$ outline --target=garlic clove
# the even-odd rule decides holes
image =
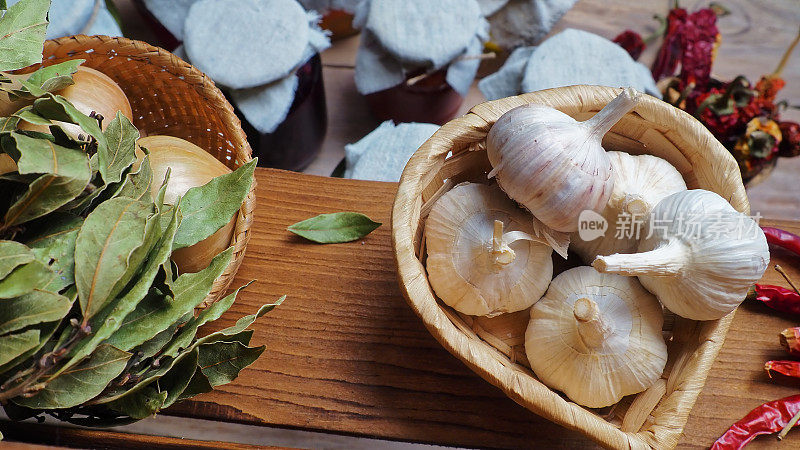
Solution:
[[[608,224],[605,234],[591,241],[582,240],[579,233],[572,233],[571,238],[572,248],[588,264],[598,255],[610,255],[614,253],[635,253],[641,233],[647,216],[659,201],[672,194],[687,189],[684,179],[678,171],[666,160],[652,155],[632,155],[622,152],[611,151],[607,153],[610,160],[614,179],[614,186],[609,200],[601,214]]]
[[[698,189],[679,192],[664,198],[654,209],[647,223],[648,236],[643,237],[637,248],[638,253],[598,256],[592,264],[598,271],[638,277],[642,284],[660,300],[666,308],[678,315],[693,320],[708,320],[719,319],[734,310],[744,299],[750,286],[761,278],[769,263],[770,256],[764,233],[753,219],[737,211],[726,201],[716,193]]]
[[[579,122],[561,111],[543,105],[529,104],[512,109],[501,116],[492,127],[487,136],[487,154],[493,169],[488,176],[496,177],[499,185],[510,197],[520,203],[549,228],[561,232],[577,232],[579,214],[586,209],[601,211],[608,201],[613,187],[612,168],[602,145],[602,138],[611,128],[618,121],[635,106],[641,95],[633,89],[627,88],[594,116],[585,122]]]
[[[532,369],[541,381],[552,388],[562,391],[572,400],[587,407],[598,408],[616,403],[624,396],[644,391],[662,375],[667,359],[667,349],[661,333],[663,322],[662,310],[655,297],[644,289],[635,279],[599,273],[589,267],[578,267],[566,271],[554,278],[544,297],[531,308],[531,318],[525,335],[525,350]]]
[[[434,203],[425,225],[427,256],[426,266],[429,280],[434,290],[444,303],[465,314],[491,316],[526,309],[543,295],[552,277],[552,249],[534,238],[530,216],[504,195],[498,187],[472,183],[466,183],[457,186],[443,195]]]

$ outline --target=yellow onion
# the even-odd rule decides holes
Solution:
[[[13,114],[23,107],[32,103],[32,100],[21,99],[13,100],[10,99],[8,93],[4,91],[0,91],[0,117],[7,117]],[[12,81],[6,87],[11,88],[18,89],[22,87],[18,80],[24,79],[29,75],[17,75],[5,73],[2,74]]]
[[[16,164],[12,158],[7,154],[3,153],[0,156],[0,175],[3,175],[7,173],[14,172],[17,170]]]
[[[219,175],[230,173],[230,169],[203,149],[185,140],[169,136],[149,136],[138,140],[138,145],[147,149],[150,153],[150,163],[153,173],[153,180],[151,186],[151,193],[154,197],[162,184],[168,168],[172,169],[165,193],[165,203],[174,204],[180,196],[184,195],[190,188],[203,185]],[[231,221],[206,239],[192,246],[177,250],[171,256],[181,273],[196,272],[208,266],[212,258],[229,246],[233,236],[236,219],[235,215]]]
[[[67,87],[57,92],[68,100],[81,112],[88,115],[93,111],[103,116],[102,128],[104,129],[114,118],[118,110],[132,121],[133,115],[129,101],[118,84],[105,74],[89,67],[80,66],[73,76],[74,84]],[[68,135],[76,139],[79,134],[85,134],[78,125],[57,122]],[[49,133],[49,127],[40,125],[34,125],[22,120],[19,125],[19,129]],[[8,104],[7,94],[4,102],[0,98],[3,108],[16,108],[11,113],[26,105],[26,102],[19,101]],[[32,102],[28,99],[27,104]]]

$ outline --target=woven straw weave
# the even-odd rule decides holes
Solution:
[[[119,37],[77,35],[45,41],[43,65],[50,65],[73,59],[86,59],[84,65],[102,72],[114,80],[122,89],[130,102],[133,112],[133,122],[142,135],[171,135],[191,142],[207,151],[230,168],[234,169],[250,161],[252,152],[240,123],[231,106],[221,92],[207,76],[189,64],[169,52],[142,42]],[[234,255],[222,275],[215,280],[211,291],[200,307],[205,307],[217,300],[225,293],[242,261],[249,238],[255,204],[255,181],[238,215],[233,238]]]
[[[609,448],[672,448],[676,446],[691,409],[705,382],[709,370],[721,347],[734,313],[718,320],[697,322],[667,314],[664,333],[668,341],[669,359],[662,378],[641,394],[626,397],[612,407],[593,410],[575,404],[538,381],[529,367],[524,350],[524,334],[528,321],[528,311],[502,315],[496,318],[472,317],[457,313],[437,299],[427,279],[425,270],[424,227],[425,217],[435,199],[456,184],[465,181],[485,182],[490,167],[485,150],[485,138],[490,128],[502,114],[519,105],[537,103],[552,106],[580,120],[590,118],[619,93],[620,89],[592,86],[570,86],[510,97],[477,105],[466,115],[446,124],[418,149],[405,168],[393,208],[393,241],[401,288],[408,302],[437,340],[448,350],[483,378],[501,389],[512,399],[541,416],[577,431]],[[749,213],[749,205],[736,162],[723,146],[698,122],[688,114],[650,96],[645,96],[642,102],[613,127],[603,140],[605,149],[660,156],[670,162],[681,172],[690,188],[701,188],[717,192],[742,213]]]

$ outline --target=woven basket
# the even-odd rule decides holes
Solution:
[[[483,378],[504,391],[510,398],[539,415],[581,433],[606,447],[615,448],[672,448],[676,446],[691,409],[706,379],[709,370],[721,347],[734,313],[715,321],[698,322],[670,315],[666,316],[664,333],[668,341],[669,359],[662,378],[645,392],[624,398],[615,406],[595,410],[579,406],[538,381],[529,366],[524,349],[524,333],[530,316],[527,310],[490,319],[460,314],[437,299],[428,281],[424,265],[424,228],[426,216],[435,200],[454,185],[464,181],[485,182],[490,166],[485,150],[485,139],[490,128],[503,113],[523,104],[536,103],[552,106],[579,120],[587,120],[620,93],[620,89],[592,86],[573,86],[547,90],[489,102],[476,106],[466,115],[446,124],[418,149],[404,170],[393,208],[393,242],[402,290],[410,305],[441,344]],[[697,121],[686,113],[650,96],[644,96],[643,101],[604,137],[605,149],[658,156],[667,160],[681,172],[690,188],[701,188],[718,193],[742,213],[749,213],[749,205],[736,162],[727,150]]]
[[[133,122],[142,135],[169,135],[187,140],[204,149],[233,170],[251,160],[251,149],[232,107],[211,80],[197,69],[171,53],[143,42],[117,37],[76,35],[45,42],[43,65],[50,65],[73,59],[86,59],[84,65],[102,72],[114,80],[126,94],[133,111]],[[255,181],[238,214],[233,238],[234,256],[221,276],[216,279],[210,292],[200,307],[204,307],[221,298],[230,284],[243,258],[249,238],[255,204]]]

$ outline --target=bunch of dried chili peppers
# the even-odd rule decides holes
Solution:
[[[711,450],[726,450],[741,449],[758,435],[778,433],[778,438],[782,439],[800,419],[800,394],[761,404],[732,426],[712,445]],[[777,311],[794,315],[800,315],[800,291],[779,265],[775,267],[786,279],[793,289],[789,289],[779,286],[755,284],[748,296],[748,300],[756,300]],[[778,228],[762,227],[769,244],[781,247],[800,257],[800,237]],[[770,377],[775,373],[794,378],[800,378],[800,361],[790,360],[775,360],[766,362],[764,368]],[[781,345],[791,356],[800,357],[800,326],[783,330],[778,337]]]
[[[780,75],[796,45],[800,42],[800,33],[790,45],[774,72],[763,76],[754,85],[743,75],[728,81],[711,78],[712,65],[721,37],[716,24],[717,17],[728,12],[722,7],[714,6],[690,13],[676,4],[654,36],[644,39],[636,32],[627,30],[613,39],[637,59],[653,37],[664,37],[652,69],[653,76],[663,91],[664,100],[690,113],[703,123],[712,133],[736,158],[745,184],[766,169],[772,170],[779,156],[788,157],[800,155],[800,123],[780,120],[780,110],[786,106],[785,102],[776,101],[777,93],[786,85]]]

